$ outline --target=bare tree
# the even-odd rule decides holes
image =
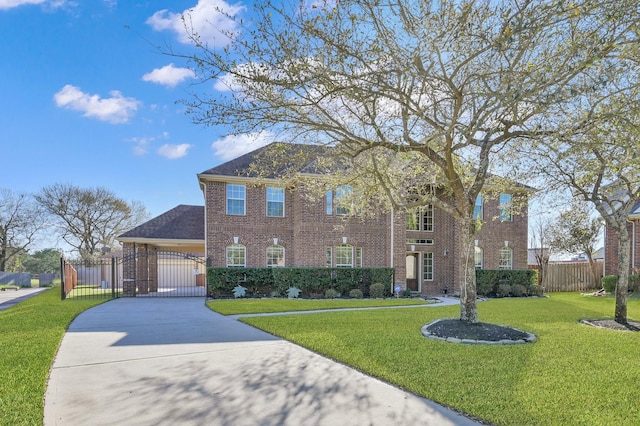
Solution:
[[[44,225],[42,209],[34,201],[31,195],[25,194],[17,194],[9,189],[4,188],[0,188],[0,271],[4,271],[9,261],[13,258],[27,251],[28,247],[34,242],[38,232]]]
[[[547,269],[553,249],[550,240],[550,226],[548,221],[539,217],[536,223],[531,226],[530,233],[530,248],[533,252],[538,270],[538,285],[543,285],[546,281]]]
[[[132,228],[145,221],[149,216],[144,206],[138,202],[128,202],[118,197],[110,190],[103,188],[82,188],[67,184],[55,184],[43,188],[35,197],[40,204],[55,218],[64,241],[73,247],[83,259],[92,257],[100,253],[100,249],[104,246],[112,247],[117,244],[115,238],[120,234]]]
[[[504,155],[511,144],[526,145],[531,139],[565,130],[568,123],[578,128],[593,118],[575,116],[571,106],[599,88],[588,77],[596,66],[608,66],[607,60],[628,42],[639,16],[635,2],[590,0],[570,2],[528,0],[414,1],[381,2],[370,0],[309,3],[305,0],[289,2],[256,1],[251,21],[231,16],[237,23],[233,33],[227,33],[229,44],[219,51],[196,33],[190,34],[198,52],[188,57],[203,80],[215,79],[218,92],[194,93],[187,105],[196,122],[208,125],[231,125],[238,134],[270,130],[291,141],[330,145],[351,168],[356,182],[373,184],[358,191],[364,195],[383,195],[387,204],[399,209],[432,204],[454,217],[458,230],[460,297],[460,320],[477,323],[474,238],[481,224],[472,215],[477,194],[490,190],[486,182],[513,166],[515,159]],[[506,182],[493,178],[490,189],[505,188]]]

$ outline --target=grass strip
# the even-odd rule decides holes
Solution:
[[[615,300],[608,298],[583,297],[574,293],[553,294],[549,298],[533,299],[520,298],[492,300],[477,304],[481,321],[510,326],[535,333],[539,340],[532,344],[501,346],[455,344],[422,338],[420,327],[438,318],[457,318],[460,310],[456,306],[436,308],[341,312],[246,318],[242,321],[303,346],[420,395],[498,425],[636,425],[640,416],[640,406],[637,402],[637,384],[640,380],[640,333],[624,332],[594,328],[578,323],[580,318],[612,318]],[[640,301],[628,300],[629,319],[640,320]]]
[[[207,302],[207,306],[214,311],[224,315],[250,314],[261,313],[287,312],[332,309],[359,308],[394,306],[426,305],[427,301],[420,299],[322,299],[318,300],[300,299],[234,299],[212,300]]]
[[[61,340],[71,321],[81,312],[106,300],[104,299],[89,299],[65,301],[60,301],[60,287],[43,291],[43,292],[0,312],[0,425],[35,425],[43,423],[44,403],[44,395],[51,366]]]

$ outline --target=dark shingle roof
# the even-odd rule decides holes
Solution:
[[[258,165],[263,174],[263,178],[276,178],[293,169],[297,172],[306,173],[317,173],[316,159],[328,154],[326,147],[314,145],[275,142],[240,156],[201,173],[203,175],[258,177],[258,173],[251,166]]]
[[[120,235],[118,238],[144,238],[165,239],[188,240],[204,240],[205,236],[204,223],[204,206],[178,205],[178,206],[134,228]]]

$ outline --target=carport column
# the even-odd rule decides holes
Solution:
[[[136,283],[139,294],[149,294],[149,256],[148,245],[144,244],[143,246],[139,246],[136,252]]]
[[[158,253],[157,248],[153,247],[149,249],[148,253],[149,265],[148,263],[149,285],[149,292],[158,292]]]
[[[123,243],[123,297],[135,297],[136,293],[136,284],[135,280],[136,274],[136,243]]]

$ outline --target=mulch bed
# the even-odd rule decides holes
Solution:
[[[611,319],[581,319],[580,322],[587,325],[611,330],[622,331],[629,331],[636,332],[640,331],[640,323],[638,322],[630,321],[626,324],[622,324],[615,321]]]
[[[479,322],[477,323],[471,323],[455,319],[442,319],[424,328],[433,336],[444,339],[449,338],[453,338],[462,340],[465,339],[490,342],[527,340],[530,337],[528,333],[513,328],[492,324]]]

